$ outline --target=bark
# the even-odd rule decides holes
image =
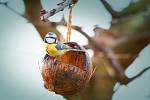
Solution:
[[[39,33],[42,38],[44,38],[44,36],[45,36],[47,32],[53,32],[57,34],[62,41],[63,39],[60,32],[56,29],[57,26],[53,23],[47,20],[46,21],[46,22],[40,20],[40,10],[41,10],[43,9],[41,3],[41,1],[39,0],[24,0],[25,8],[25,16],[30,23],[32,23]]]

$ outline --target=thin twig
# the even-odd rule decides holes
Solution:
[[[138,78],[142,75],[148,70],[150,69],[150,66],[146,67],[148,68],[143,69],[140,73],[135,76],[131,78],[129,78],[129,81],[128,79],[127,84],[132,81]]]
[[[41,20],[44,20],[54,15],[59,12],[64,10],[66,7],[71,6],[76,3],[77,3],[78,0],[64,0],[64,1],[58,4],[57,3],[58,7],[49,11],[43,10],[41,10]]]
[[[100,0],[101,2],[104,6],[109,12],[112,16],[112,24],[115,24],[116,23],[124,20],[130,18],[130,17],[136,15],[134,14],[139,14],[145,11],[146,11],[149,6],[149,0],[141,0],[133,3],[132,0],[130,2],[129,6],[121,11],[119,12],[114,10],[110,4],[105,0]]]

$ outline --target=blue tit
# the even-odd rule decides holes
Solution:
[[[69,49],[69,46],[66,45],[59,42],[58,43],[57,35],[56,34],[52,32],[48,32],[45,37],[44,40],[45,44],[45,48],[48,55],[51,56],[55,57],[63,54]]]

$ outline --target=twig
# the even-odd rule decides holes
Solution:
[[[148,70],[150,69],[150,66],[146,67],[148,68],[143,69],[140,73],[135,76],[131,78],[128,78],[130,79],[126,82],[128,83],[136,79],[142,75],[144,74],[142,73],[144,73]]]
[[[141,0],[137,2],[133,3],[131,2],[133,1],[130,2],[129,7],[124,9],[120,12],[115,11],[111,6],[106,0],[100,0],[104,6],[110,13],[111,14],[114,21],[113,22],[114,24],[121,21],[125,19],[127,19],[134,15],[135,14],[136,14],[140,13],[144,11],[148,8],[149,4],[149,1],[147,0]]]
[[[41,20],[44,20],[50,17],[59,12],[64,10],[66,7],[71,6],[76,3],[77,3],[78,0],[64,0],[64,2],[58,4],[57,3],[58,7],[49,11],[43,10],[41,10]]]
[[[149,9],[145,10],[145,11],[134,14],[126,16],[127,17],[119,18],[115,18],[112,20],[112,24],[115,24],[126,21],[130,19],[136,17],[134,16],[139,16],[148,17],[149,19],[150,13],[150,9]]]

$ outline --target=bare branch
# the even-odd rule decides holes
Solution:
[[[88,41],[92,43],[93,45],[95,43],[93,39],[85,32],[82,30],[82,27],[76,25],[72,25],[72,28],[77,31],[79,32],[88,39]]]
[[[132,15],[129,15],[125,17],[121,18],[115,18],[112,20],[112,24],[115,24],[126,21],[130,19],[135,17],[136,16],[140,16],[138,15],[145,17],[145,18],[150,16],[150,9],[148,9],[142,12],[137,13]]]
[[[81,26],[73,25],[72,24],[72,29],[76,30],[77,31],[87,38],[89,42],[93,41],[91,37],[85,32],[83,31]],[[64,15],[61,20],[59,22],[55,22],[55,25],[57,26],[61,25],[59,26],[66,26],[67,28],[67,23],[64,17]]]
[[[25,15],[28,20],[32,23],[39,33],[42,38],[44,38],[44,36],[45,36],[47,32],[52,32],[56,33],[60,41],[64,41],[64,38],[63,38],[61,33],[57,30],[56,25],[52,22],[51,22],[48,20],[46,20],[46,22],[41,21],[40,18],[40,11],[42,8],[41,1],[39,0],[24,0],[25,8]]]
[[[40,18],[40,11],[42,8],[40,0],[30,0],[32,1],[28,0],[24,0],[25,8],[25,14],[22,14],[15,10],[15,9],[8,5],[8,1],[6,2],[0,2],[1,5],[3,5],[10,10],[16,14],[28,20],[28,22],[31,22],[35,27],[39,33],[42,38],[44,38],[45,34],[50,31],[53,32],[54,32],[58,35],[59,39],[59,40],[64,41],[64,39],[60,33],[56,28],[56,26],[55,22],[51,22],[48,20],[46,20],[46,22],[41,21]]]
[[[125,8],[123,11],[119,12],[114,11],[112,7],[110,5],[106,0],[100,0],[108,11],[112,14],[113,18],[118,18],[127,16],[132,15],[139,12],[145,11],[147,8],[148,5],[149,7],[149,1],[147,0],[140,0],[139,2],[133,3],[130,4],[129,7]]]
[[[150,69],[150,66],[144,69],[138,74],[132,78],[130,78],[128,83],[136,79],[142,75],[148,70]]]
[[[49,11],[42,10],[41,13],[41,20],[44,20],[50,17],[59,12],[64,10],[66,7],[71,6],[76,3],[77,3],[78,0],[64,0],[64,1],[58,4],[57,3],[58,7]]]
[[[111,6],[106,0],[100,0],[108,11],[110,12],[112,16],[114,21],[112,22],[115,23],[121,21],[127,18],[127,19],[133,15],[140,13],[147,10],[149,6],[149,2],[150,4],[149,0],[141,0],[137,2],[133,3],[129,3],[131,4],[126,8],[119,12],[115,11]]]
[[[64,14],[59,22],[53,22],[57,25],[56,26],[60,25],[65,26],[67,26],[67,23],[65,19]]]
[[[138,74],[135,76],[131,78],[127,78],[127,76],[125,79],[119,80],[118,81],[122,84],[126,85],[133,81],[141,76],[147,71],[150,69],[150,66],[144,69]]]

